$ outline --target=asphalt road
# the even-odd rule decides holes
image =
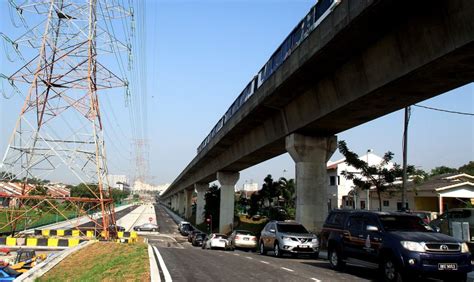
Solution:
[[[117,220],[131,212],[138,207],[137,205],[133,205],[115,213],[116,219]],[[78,226],[79,228],[83,229],[90,228],[94,228],[95,224],[94,222],[90,221],[88,222]],[[101,222],[102,218],[103,217],[101,217],[96,220],[99,222]]]
[[[157,221],[160,226],[160,235],[148,235],[149,243],[157,247],[171,276],[173,281],[299,281],[378,281],[378,271],[351,265],[347,266],[344,272],[337,272],[330,269],[328,261],[324,259],[296,258],[290,257],[276,258],[271,256],[264,256],[257,253],[242,251],[233,251],[203,250],[188,243],[185,237],[178,234],[177,225],[161,206],[156,206]]]

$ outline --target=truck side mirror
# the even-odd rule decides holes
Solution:
[[[378,227],[371,225],[367,225],[366,230],[372,232],[377,232],[379,231]]]

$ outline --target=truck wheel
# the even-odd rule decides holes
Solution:
[[[333,247],[329,249],[328,254],[328,258],[331,268],[335,270],[340,270],[345,266],[345,262],[342,260],[341,253],[338,248]]]
[[[385,258],[382,264],[381,268],[383,276],[384,281],[389,282],[402,282],[403,280],[403,276],[400,270],[400,269],[391,256],[387,256],[389,257]]]

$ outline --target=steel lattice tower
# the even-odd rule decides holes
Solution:
[[[34,13],[36,17],[43,17],[44,21],[32,28],[14,42],[18,46],[27,46],[37,50],[37,55],[9,77],[10,84],[26,84],[24,96],[25,100],[0,166],[0,170],[7,172],[10,178],[23,181],[23,190],[21,196],[11,196],[17,199],[19,208],[25,207],[22,212],[12,211],[11,221],[12,231],[20,218],[30,210],[42,203],[47,203],[51,209],[58,211],[57,200],[68,203],[86,216],[89,211],[99,209],[103,215],[101,220],[90,218],[108,235],[108,226],[115,223],[114,207],[110,187],[107,181],[107,168],[105,144],[103,134],[103,123],[101,118],[99,92],[108,89],[127,86],[126,80],[116,75],[98,60],[104,55],[125,51],[130,53],[130,46],[119,41],[111,31],[114,27],[111,20],[116,19],[123,20],[132,15],[132,11],[126,9],[115,0],[38,0],[28,1],[15,7],[17,11]],[[43,178],[54,173],[85,185],[95,197],[91,198],[70,197],[58,199],[50,196],[33,196],[30,192],[32,179]]]

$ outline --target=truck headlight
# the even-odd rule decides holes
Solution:
[[[422,243],[410,241],[401,241],[401,245],[406,249],[410,251],[419,252],[426,252],[424,244]]]
[[[461,253],[469,253],[469,248],[467,244],[467,242],[466,244],[465,242],[461,244]]]

